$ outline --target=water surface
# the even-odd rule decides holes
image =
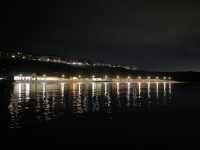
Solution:
[[[199,113],[200,105],[199,96],[200,86],[197,84],[172,84],[167,82],[153,83],[140,83],[98,82],[69,83],[65,82],[39,82],[35,83],[25,82],[16,82],[8,86],[1,86],[2,112],[2,121],[6,122],[7,130],[9,135],[54,135],[58,136],[63,135],[73,137],[79,135],[90,135],[94,137],[102,134],[107,136],[104,138],[110,137],[115,138],[119,135],[124,138],[135,136],[158,136],[199,135],[199,119],[200,121]]]

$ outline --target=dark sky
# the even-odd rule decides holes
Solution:
[[[17,49],[21,48],[26,51],[47,54],[53,54],[65,56],[68,58],[86,58],[94,61],[119,64],[132,64],[144,69],[173,71],[176,70],[193,70],[200,71],[200,4],[191,1],[185,2],[176,0],[170,1],[152,1],[148,0],[144,1],[140,0],[137,1],[133,0],[128,1],[124,0],[93,0],[89,1],[85,0],[77,1],[62,0],[62,1],[41,0],[11,1],[7,0],[6,2],[0,4],[0,49]]]

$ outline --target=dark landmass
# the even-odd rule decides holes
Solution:
[[[66,77],[81,75],[82,77],[86,77],[94,75],[97,76],[102,76],[107,75],[111,77],[115,77],[118,75],[121,77],[126,77],[129,75],[133,77],[131,78],[137,78],[139,75],[145,78],[148,76],[152,76],[150,77],[154,78],[158,75],[161,79],[164,76],[168,77],[172,77],[173,80],[187,82],[200,82],[200,72],[194,72],[190,71],[186,72],[156,72],[152,71],[136,70],[128,70],[124,68],[118,67],[97,66],[89,65],[90,66],[69,65],[56,63],[46,62],[42,62],[29,60],[13,59],[0,59],[0,76],[11,76],[15,74],[19,74],[21,73],[26,74],[30,74],[35,73],[39,75],[45,74],[49,75],[53,75],[60,76],[64,73]]]

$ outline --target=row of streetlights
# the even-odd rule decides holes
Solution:
[[[108,75],[105,75],[104,78],[96,78],[95,75],[92,75],[91,78],[94,79],[109,79]],[[73,76],[72,79],[80,79],[83,77],[80,75],[76,76]],[[164,76],[162,79],[165,80],[170,80],[173,78]],[[159,76],[156,76],[154,79],[158,80],[161,79]],[[154,78],[152,78],[150,77],[152,76],[147,76],[148,81],[149,80]],[[45,78],[48,76],[45,74],[43,74],[42,77]],[[118,79],[119,81],[120,77],[119,74],[118,76],[117,74],[116,79]],[[130,76],[127,77],[128,81],[129,80],[133,78]],[[145,79],[140,76],[138,76],[137,79]],[[63,74],[60,76],[63,78],[65,78],[65,75]],[[19,76],[20,78],[23,77],[23,74],[20,74]],[[122,79],[124,79],[123,77]]]
[[[162,79],[164,80],[170,80],[173,78],[164,76]],[[78,77],[74,76],[73,78],[80,79],[81,77],[81,75],[78,75]],[[104,79],[109,79],[108,75],[106,75],[105,74]],[[155,79],[159,80],[160,79],[161,79],[159,76],[156,76]],[[138,76],[137,79],[145,79],[140,76]],[[151,76],[147,76],[147,80],[148,78],[149,80],[154,78],[151,78]],[[91,78],[94,79],[96,78],[95,75],[92,75]],[[120,76],[118,75],[117,74],[116,79],[120,79]],[[130,76],[128,76],[127,79],[132,79],[132,77]],[[63,78],[65,78],[65,75],[60,76]],[[102,78],[101,77],[101,79],[102,79]]]

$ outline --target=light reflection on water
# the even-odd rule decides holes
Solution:
[[[81,114],[99,112],[109,114],[116,112],[133,111],[136,109],[143,109],[148,107],[148,109],[153,109],[153,106],[165,105],[169,105],[168,100],[172,99],[172,84],[167,82],[160,82],[152,83],[148,82],[144,83],[141,82],[135,83],[130,82],[126,83],[115,82],[113,83],[106,82],[78,83],[58,83],[60,82],[54,83],[45,82],[33,83],[22,83],[18,82],[14,84],[14,88],[10,102],[8,106],[10,114],[10,120],[9,124],[10,128],[20,128],[24,126],[25,118],[29,117],[31,121],[32,120],[38,120],[39,122],[43,122],[56,119],[61,116],[65,113],[74,114]]]

